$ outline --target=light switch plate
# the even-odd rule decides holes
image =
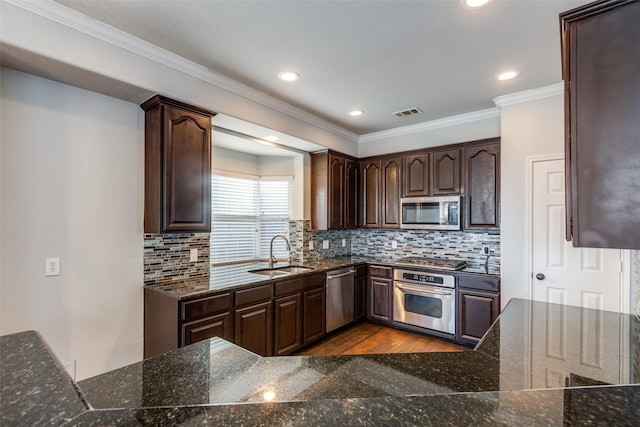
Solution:
[[[392,241],[391,242],[392,249],[397,249],[398,245],[397,241],[394,240]]]
[[[343,238],[342,241],[342,247],[345,247],[346,245],[346,239]]]
[[[197,248],[193,248],[191,249],[190,250],[190,262],[196,262],[198,259],[198,250]]]
[[[329,241],[327,240],[323,240],[322,245],[323,245],[323,249],[328,249],[329,247]]]
[[[314,248],[314,244],[313,240],[310,240],[309,243],[309,250],[313,250]]]

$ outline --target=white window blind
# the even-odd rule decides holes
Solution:
[[[259,188],[259,227],[260,231],[259,250],[259,257],[262,259],[268,259],[270,251],[270,242],[274,235],[283,234],[288,238],[289,218],[289,181],[281,181],[261,180]],[[286,248],[286,244],[283,239],[278,238],[274,241],[273,252],[274,256],[279,259],[286,259],[290,253]]]
[[[272,237],[277,234],[288,235],[289,211],[289,180],[262,180],[227,176],[213,174],[212,179],[212,227],[210,251],[211,263],[237,263],[269,259],[269,244]],[[277,239],[274,243],[274,255],[280,259],[287,259],[288,252],[282,239]]]

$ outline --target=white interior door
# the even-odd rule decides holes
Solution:
[[[531,295],[533,300],[621,312],[622,258],[622,251],[614,249],[575,248],[565,240],[565,208],[564,159],[533,162],[532,191],[532,272]]]

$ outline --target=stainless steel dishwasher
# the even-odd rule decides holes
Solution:
[[[327,272],[326,278],[326,331],[327,333],[353,321],[354,321],[354,279],[355,271],[351,267]]]

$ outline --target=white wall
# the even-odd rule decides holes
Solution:
[[[375,140],[366,142],[372,135],[363,135],[363,141],[359,145],[359,158],[371,156],[440,146],[445,145],[489,138],[500,136],[500,117],[496,116],[468,122],[428,129],[420,132],[410,133],[403,135],[382,137],[385,132],[378,134]],[[394,134],[393,129],[389,134]]]
[[[294,176],[291,185],[291,195],[290,218],[294,220],[309,218],[310,208],[310,166],[308,154],[292,153],[292,157],[280,156],[259,156],[214,146],[212,151],[212,169],[258,176]]]
[[[351,155],[357,155],[356,135],[300,111],[221,76],[212,74],[209,70],[130,37],[124,37],[115,30],[53,2],[26,2],[25,5],[0,2],[0,27],[2,43],[15,55],[27,54],[16,62],[28,62],[28,71],[79,86],[93,91],[127,97],[128,100],[140,103],[156,93],[253,123]]]
[[[217,170],[259,176],[260,170],[259,161],[259,157],[254,155],[224,148],[213,146],[212,149],[212,169]]]
[[[527,156],[537,156],[555,154],[563,155],[564,143],[564,105],[562,94],[537,100],[502,107],[501,120],[501,269],[502,303],[503,307],[512,297],[525,298],[527,294],[529,268],[526,241],[527,226],[525,218],[526,192]]]
[[[142,360],[143,353],[143,204],[144,114],[137,105],[11,70],[1,69],[1,222],[0,331],[1,335],[32,329],[40,333],[63,364],[77,360],[77,378],[82,379]],[[61,276],[44,277],[44,259],[50,255],[61,258]]]

